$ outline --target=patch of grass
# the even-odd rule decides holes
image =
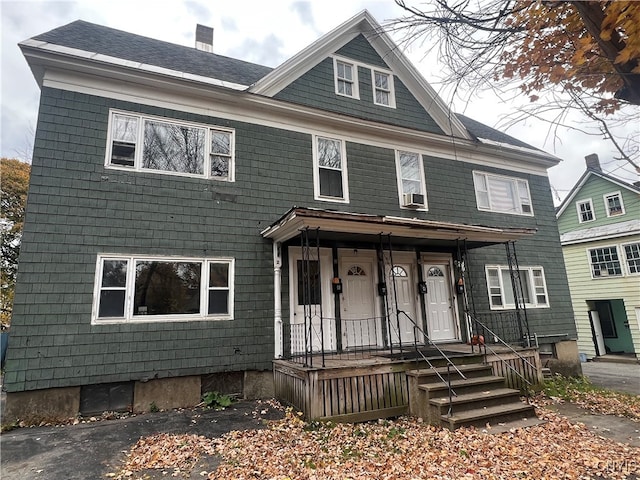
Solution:
[[[202,402],[206,407],[211,408],[218,410],[223,410],[228,407],[232,405],[233,401],[232,397],[228,395],[222,394],[216,391],[211,392],[206,392],[202,397]]]
[[[579,394],[586,393],[593,393],[591,392],[603,393],[608,392],[608,390],[597,387],[592,384],[589,379],[583,376],[577,377],[566,377],[556,374],[550,379],[544,381],[543,387],[543,391],[547,396],[561,398],[561,399],[571,401],[576,399]]]
[[[4,423],[0,425],[0,432],[6,432],[10,431],[19,427],[19,423],[16,419],[14,422],[10,423]]]
[[[149,410],[149,411],[153,413],[159,412],[160,410],[156,403],[154,401],[150,403]]]

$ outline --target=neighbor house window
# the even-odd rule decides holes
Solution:
[[[393,75],[388,72],[383,72],[372,68],[373,96],[374,104],[391,107],[395,108],[395,98],[393,85]]]
[[[230,181],[234,181],[234,134],[232,130],[190,123],[121,112],[111,112],[110,123],[110,136],[107,152],[106,165],[111,167],[170,174],[202,177]]]
[[[401,206],[412,208],[427,208],[426,197],[426,192],[422,159],[421,155],[414,152],[396,151],[396,168]]]
[[[528,183],[526,180],[474,171],[473,176],[478,209],[488,211],[533,216],[532,206]]]
[[[357,72],[358,68],[356,64],[335,58],[334,59],[335,90],[337,94],[358,99],[359,99],[359,94]]]
[[[592,200],[588,199],[586,200],[576,202],[576,207],[578,215],[579,223],[589,222],[595,220],[595,217]]]
[[[158,321],[200,319],[231,319],[233,314],[233,259],[190,259],[130,257],[124,256],[99,256],[97,265],[96,296],[94,311],[95,322],[110,321]]]
[[[627,268],[629,274],[640,274],[640,243],[633,243],[631,244],[627,244],[623,246]]]
[[[622,269],[618,254],[617,247],[613,246],[614,247],[608,247],[592,249],[588,250],[589,257],[591,268],[592,277],[597,278],[613,276],[622,276]]]
[[[606,207],[607,215],[608,217],[622,215],[625,213],[622,198],[620,192],[617,192],[604,195],[605,209]]]
[[[314,162],[315,163],[314,174],[315,198],[321,200],[344,202],[348,202],[348,189],[345,146],[342,140],[317,136],[314,137],[315,147],[314,151],[315,155]]]
[[[510,273],[508,266],[486,266],[486,275],[490,305],[490,309],[514,309],[516,305],[514,298],[513,286]],[[543,267],[520,267],[518,271],[522,288],[522,292],[518,292],[518,295],[522,294],[523,298],[520,299],[520,305],[524,305],[527,308],[540,308],[549,307],[549,301]]]

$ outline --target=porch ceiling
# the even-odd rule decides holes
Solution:
[[[323,237],[328,238],[327,234],[332,234],[332,238],[344,240],[352,239],[377,241],[378,235],[391,235],[396,242],[400,240],[409,244],[437,244],[444,245],[452,241],[466,240],[469,248],[514,241],[535,234],[536,229],[524,228],[489,227],[391,216],[374,215],[298,207],[293,207],[278,220],[261,232],[262,236],[277,242],[284,242],[299,235],[301,230],[306,228],[319,230]]]

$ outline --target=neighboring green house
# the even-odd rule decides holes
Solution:
[[[579,352],[589,358],[611,354],[628,354],[637,356],[640,352],[640,187],[625,182],[602,172],[597,155],[587,156],[587,169],[558,209],[557,217],[577,327]]]
[[[477,330],[480,319],[507,341],[526,346],[537,336],[568,370],[579,370],[575,327],[547,170],[560,159],[464,116],[454,115],[368,12],[364,10],[274,69],[212,53],[212,30],[198,26],[196,48],[176,45],[77,20],[19,44],[42,90],[5,379],[8,412],[16,416],[49,409],[64,414],[126,408],[146,410],[151,402],[161,408],[195,405],[206,390],[240,393],[247,397],[273,395],[273,360],[321,351],[328,354],[433,342],[465,344]]]

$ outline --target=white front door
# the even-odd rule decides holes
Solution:
[[[390,336],[392,344],[405,344],[414,343],[416,337],[421,344],[423,342],[421,333],[416,331],[414,323],[421,327],[422,322],[418,317],[419,310],[416,306],[418,301],[417,283],[412,264],[395,262],[394,267],[388,267],[387,278],[387,283],[389,307]],[[399,309],[400,313],[396,314]]]
[[[427,292],[425,299],[427,313],[428,335],[432,341],[442,341],[453,340],[457,338],[455,321],[453,300],[450,288],[451,284],[448,273],[448,265],[444,264],[426,264],[424,267],[424,276],[427,286]]]
[[[376,345],[378,342],[380,325],[376,317],[375,296],[375,273],[373,259],[361,255],[357,257],[346,256],[340,258],[340,275],[343,285],[341,300],[342,335],[343,349],[347,349],[359,347]]]
[[[289,247],[289,254],[290,302],[291,346],[291,354],[297,354],[306,352],[328,351],[337,349],[334,308],[331,290],[332,267],[331,249],[320,249],[320,259],[316,249],[311,248],[307,260],[303,259],[301,247]]]

